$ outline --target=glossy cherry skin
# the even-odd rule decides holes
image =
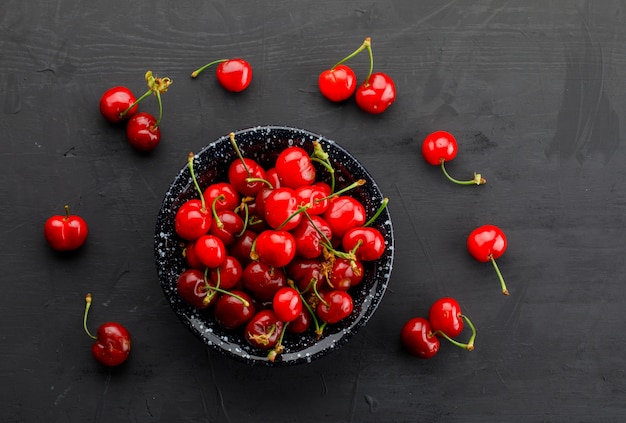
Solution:
[[[434,302],[431,306],[428,319],[430,323],[433,332],[439,331],[445,334],[451,338],[455,338],[461,334],[464,328],[464,323],[461,312],[461,308],[459,304],[455,299],[448,297],[443,297]]]
[[[311,327],[312,319],[310,312],[304,307],[302,311],[298,317],[289,323],[289,325],[285,328],[288,332],[297,334],[301,334],[307,331]]]
[[[228,174],[229,183],[236,189],[236,191],[245,196],[255,196],[260,189],[266,186],[264,182],[260,181],[266,179],[266,172],[256,161],[244,157],[243,161],[239,159],[234,160],[229,167]],[[246,178],[253,178],[258,179],[258,181],[247,182]]]
[[[207,233],[210,229],[212,220],[212,216],[209,210],[205,207],[203,207],[201,200],[196,199],[192,199],[185,202],[177,211],[175,218],[175,231],[179,237],[185,240],[192,241]]]
[[[393,80],[386,74],[380,73],[372,73],[368,81],[364,82],[356,91],[355,96],[356,102],[359,108],[370,114],[379,114],[384,112],[396,99],[396,89]]]
[[[291,232],[296,242],[296,252],[298,256],[306,258],[314,258],[319,257],[322,253],[325,239],[322,234],[329,240],[332,239],[332,232],[329,226],[320,216],[314,215],[302,220]]]
[[[235,188],[230,183],[224,182],[217,182],[208,186],[203,192],[203,196],[208,207],[218,211],[227,210],[232,211],[239,205],[241,200],[240,195]]]
[[[264,218],[268,225],[274,229],[279,228],[283,230],[288,231],[296,227],[302,221],[302,213],[295,213],[299,208],[298,200],[293,189],[286,187],[282,187],[271,190],[263,202]]]
[[[239,58],[232,58],[219,63],[216,69],[216,76],[219,83],[227,90],[233,92],[240,92],[246,89],[250,84],[252,80],[252,67],[246,60]]]
[[[287,265],[294,257],[296,253],[296,243],[292,234],[283,230],[266,230],[259,234],[255,241],[255,250],[258,260],[268,264],[274,267],[282,267]]]
[[[350,315],[353,309],[353,301],[351,296],[346,291],[340,290],[332,290],[327,293],[323,294],[324,301],[320,301],[317,307],[317,313],[319,318],[323,321],[330,324],[336,323]]]
[[[236,329],[246,324],[256,313],[256,308],[251,297],[246,292],[238,290],[232,290],[231,293],[237,296],[224,294],[218,298],[213,307],[213,314],[215,319],[219,325],[227,329]],[[247,303],[242,302],[243,298]]]
[[[354,71],[348,66],[342,64],[334,67],[334,68],[323,71],[318,78],[318,87],[323,96],[329,100],[335,102],[345,101],[353,95],[357,86],[357,80]]]
[[[288,187],[294,189],[304,186],[314,184],[316,177],[316,170],[308,154],[303,148],[296,146],[290,146],[281,151],[275,163],[275,168],[280,181],[281,186]]]
[[[272,301],[276,292],[287,285],[287,278],[283,270],[278,267],[274,267],[262,262],[250,262],[244,269],[242,277],[244,289],[248,292],[256,299],[262,302],[268,302]]]
[[[109,89],[101,96],[99,106],[101,114],[110,122],[115,123],[128,119],[136,113],[138,107],[136,105],[123,116],[121,114],[129,108],[136,100],[135,96],[133,94],[128,88],[121,86],[117,86]]]
[[[421,317],[415,317],[406,322],[401,331],[401,342],[405,349],[411,354],[419,358],[428,359],[436,355],[440,348],[440,340],[435,336],[428,320]]]
[[[223,242],[225,246],[229,246],[236,241],[238,235],[244,230],[244,221],[238,214],[230,210],[222,210],[216,213],[217,218],[213,217],[209,233],[210,234],[216,236]]]
[[[441,165],[441,163],[453,160],[456,156],[458,152],[458,145],[454,136],[448,132],[444,131],[437,131],[428,135],[424,140],[422,146],[422,154],[427,163],[436,166]]]
[[[254,347],[265,350],[270,349],[277,345],[285,325],[276,315],[272,310],[266,309],[256,313],[246,325],[244,332],[244,337],[248,343]]]
[[[234,244],[229,245],[229,254],[235,257],[242,265],[244,268],[251,260],[251,256],[252,248],[254,241],[258,235],[257,233],[247,228],[242,235],[237,237],[233,243]]]
[[[357,227],[349,229],[342,237],[342,245],[345,251],[354,251],[357,259],[363,261],[373,261],[378,259],[385,253],[385,241],[383,235],[375,228],[367,226],[369,227]]]
[[[229,290],[239,286],[242,279],[243,272],[243,268],[240,262],[234,256],[227,256],[222,263],[218,267],[210,269],[209,274],[210,279],[217,285],[219,279],[219,287],[223,289]]]
[[[214,301],[207,297],[209,293],[207,289],[208,281],[205,280],[203,271],[196,269],[187,269],[181,273],[177,279],[176,287],[178,295],[185,301],[194,307],[200,309],[205,309]],[[210,298],[217,299],[215,295]]]
[[[358,260],[354,261],[343,258],[336,258],[333,264],[332,271],[329,276],[329,280],[328,282],[331,287],[335,289],[346,290],[361,283],[364,275],[364,268],[362,262]]]
[[[227,255],[226,247],[222,241],[214,235],[206,234],[197,239],[194,244],[194,253],[198,260],[206,266],[206,267],[213,268],[220,266],[224,261]]]
[[[282,287],[275,294],[272,301],[272,308],[278,319],[284,322],[290,322],[296,319],[302,313],[303,305],[300,295],[297,290],[291,287]]]
[[[292,279],[295,280],[297,286],[302,294],[311,292],[315,289],[319,289],[323,284],[325,280],[322,271],[322,264],[320,260],[314,259],[306,259],[299,257],[295,257],[287,266],[287,272]]]
[[[157,147],[161,139],[161,134],[160,127],[156,126],[157,122],[155,117],[148,113],[144,112],[139,112],[132,116],[127,123],[126,130],[127,138],[132,147],[139,151],[150,151]]]
[[[131,348],[131,337],[129,332],[125,327],[118,323],[112,322],[108,322],[99,326],[96,333],[96,340],[92,347],[92,354],[96,360],[102,364],[110,367],[119,365],[126,361],[129,356]]]
[[[365,207],[357,200],[350,196],[344,195],[332,199],[327,209],[322,216],[330,227],[334,237],[341,238],[350,228],[361,226],[366,222],[366,214]]]
[[[300,206],[308,205],[309,206],[306,211],[309,215],[320,215],[325,212],[328,207],[329,201],[327,197],[331,194],[331,190],[328,184],[321,182],[317,182],[311,185],[302,186],[294,190],[294,192]]]
[[[89,232],[87,224],[82,217],[75,215],[70,215],[68,206],[66,208],[66,215],[55,215],[48,218],[44,224],[44,235],[47,242],[54,250],[61,251],[72,251],[81,247],[85,242]]]
[[[481,262],[487,262],[493,259],[499,258],[505,251],[507,247],[507,240],[503,230],[496,226],[488,224],[479,227],[473,230],[468,237],[467,242],[467,247],[470,254],[477,260]]]

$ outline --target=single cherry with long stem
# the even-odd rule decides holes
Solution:
[[[473,179],[469,180],[458,180],[449,175],[445,167],[445,163],[454,159],[458,152],[458,144],[455,137],[450,133],[446,131],[435,131],[427,136],[422,143],[422,154],[426,162],[434,166],[440,166],[447,179],[454,183],[461,185],[481,185],[487,182],[479,173],[474,173]]]
[[[249,62],[240,58],[233,58],[231,59],[221,59],[213,61],[192,72],[191,77],[195,78],[202,72],[208,68],[217,65],[216,72],[216,76],[218,81],[222,87],[231,92],[240,92],[246,89],[250,84],[252,80],[252,68]]]
[[[469,252],[474,258],[480,262],[490,262],[492,263],[500,282],[503,295],[510,295],[501,272],[495,260],[503,255],[507,247],[507,240],[503,230],[495,225],[488,224],[479,227],[473,230],[468,237],[467,242],[467,247]]]
[[[83,320],[83,327],[88,336],[95,340],[95,342],[92,347],[92,353],[95,359],[100,363],[107,366],[117,366],[126,361],[130,353],[131,345],[131,339],[130,334],[126,328],[120,324],[115,322],[108,322],[99,326],[95,336],[90,332],[87,326],[87,321],[88,315],[92,302],[92,295],[88,293],[85,299],[86,303]]]

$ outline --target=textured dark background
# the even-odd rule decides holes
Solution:
[[[108,1],[104,2],[3,0],[0,10],[0,177],[2,181],[0,215],[2,287],[0,297],[0,420],[7,422],[297,421],[556,422],[620,421],[626,411],[624,311],[625,287],[626,153],[621,119],[626,111],[626,4],[622,1],[315,1]],[[207,350],[176,318],[161,291],[154,266],[152,244],[156,214],[164,194],[187,155],[228,132],[262,124],[283,124],[321,133],[346,147],[367,167],[389,199],[396,235],[396,258],[389,290],[369,325],[340,350],[309,365],[277,369],[251,368]],[[372,37],[376,70],[388,72],[397,84],[398,100],[384,115],[372,116],[361,112],[352,101],[337,106],[323,99],[316,88],[317,74],[360,45],[365,36]],[[100,94],[113,85],[126,85],[139,94],[145,90],[143,78],[146,69],[175,80],[164,98],[163,141],[153,154],[139,155],[128,146],[122,129],[107,124],[97,111]],[[445,294],[456,297],[477,326],[476,349],[470,354],[445,343],[437,357],[425,362],[406,355],[399,344],[399,329],[408,318],[425,314],[432,301]],[[81,330],[84,296],[89,290],[95,296],[91,324],[116,319],[131,329],[134,345],[129,362],[112,372],[101,367],[90,356],[90,341]],[[65,203],[89,222],[91,231],[86,247],[67,258],[53,253],[45,243],[41,227],[48,216],[62,212]],[[447,169],[458,178],[480,171],[489,182],[483,187],[456,187],[420,157],[423,136],[437,129],[452,131],[459,140],[460,153]],[[475,262],[465,251],[467,233],[485,222],[503,227],[510,247],[499,263],[512,295],[503,298],[492,266]],[[255,72],[251,87],[237,96],[223,91],[209,73],[194,81],[188,73],[210,60],[239,56],[249,60]],[[366,54],[350,62],[361,79],[367,70]],[[156,101],[141,106],[156,113]]]

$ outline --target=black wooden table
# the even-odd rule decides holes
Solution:
[[[620,421],[626,411],[624,312],[626,260],[626,153],[621,118],[626,111],[626,11],[623,1],[386,1],[252,2],[203,1],[103,2],[5,0],[0,7],[0,173],[2,181],[2,293],[0,297],[0,415],[3,422],[165,421],[354,422]],[[154,266],[153,239],[156,214],[171,180],[185,164],[186,156],[229,132],[258,125],[289,125],[322,134],[347,148],[365,165],[389,199],[396,240],[395,262],[387,293],[368,325],[344,347],[313,363],[289,368],[250,367],[209,350],[182,325],[164,298]],[[163,98],[162,142],[152,154],[137,154],[127,143],[123,130],[107,123],[98,112],[98,99],[107,88],[122,84],[141,94],[147,69],[175,81]],[[322,98],[316,86],[319,73],[359,46],[366,36],[372,39],[375,70],[389,73],[397,84],[397,100],[383,115],[367,115],[351,101],[336,105]],[[455,296],[478,329],[475,351],[467,352],[445,343],[435,358],[421,361],[402,350],[398,334],[405,320],[426,314],[431,302],[442,296]],[[133,334],[133,352],[124,366],[108,371],[93,360],[82,324],[85,293],[93,293],[92,325],[109,319],[123,322]],[[421,158],[421,140],[434,130],[447,130],[457,136],[460,152],[447,169],[459,178],[479,170],[488,181],[483,187],[458,187]],[[43,222],[61,211],[66,203],[91,225],[87,244],[75,254],[56,255],[43,239]],[[470,230],[485,223],[498,224],[508,236],[508,250],[498,261],[512,295],[502,296],[492,266],[472,260],[464,246]],[[245,57],[254,67],[253,83],[236,96],[221,89],[209,73],[194,81],[188,74],[211,59]],[[366,54],[350,61],[360,79],[368,72]],[[155,113],[156,101],[141,107]]]

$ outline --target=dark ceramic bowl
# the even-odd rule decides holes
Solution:
[[[385,254],[375,262],[364,262],[365,274],[362,282],[350,290],[355,308],[350,316],[338,323],[326,327],[323,336],[319,339],[312,333],[301,335],[286,333],[283,342],[285,350],[272,363],[267,359],[267,351],[255,349],[246,342],[241,331],[229,331],[221,328],[212,318],[210,312],[197,310],[178,297],[176,286],[178,275],[187,268],[181,252],[181,243],[174,231],[174,220],[177,209],[186,201],[197,196],[188,167],[185,165],[174,179],[164,198],[157,219],[154,244],[156,264],[159,279],[166,298],[174,311],[185,325],[210,348],[227,356],[252,365],[283,366],[309,362],[336,350],[347,342],[371,317],[381,301],[391,275],[394,252],[394,241],[391,218],[386,208],[372,226],[380,230],[386,241]],[[372,216],[382,203],[383,195],[368,171],[347,151],[333,141],[304,130],[286,127],[266,126],[247,129],[235,133],[237,143],[244,156],[252,158],[267,168],[272,164],[280,151],[291,145],[297,145],[311,153],[313,149],[312,141],[319,140],[334,166],[337,190],[361,178],[366,180],[366,184],[349,192],[365,205],[368,218]],[[238,157],[226,135],[202,149],[194,162],[194,169],[202,189],[215,181],[227,181],[227,170],[231,162]],[[320,170],[318,180],[324,180],[328,173]]]

